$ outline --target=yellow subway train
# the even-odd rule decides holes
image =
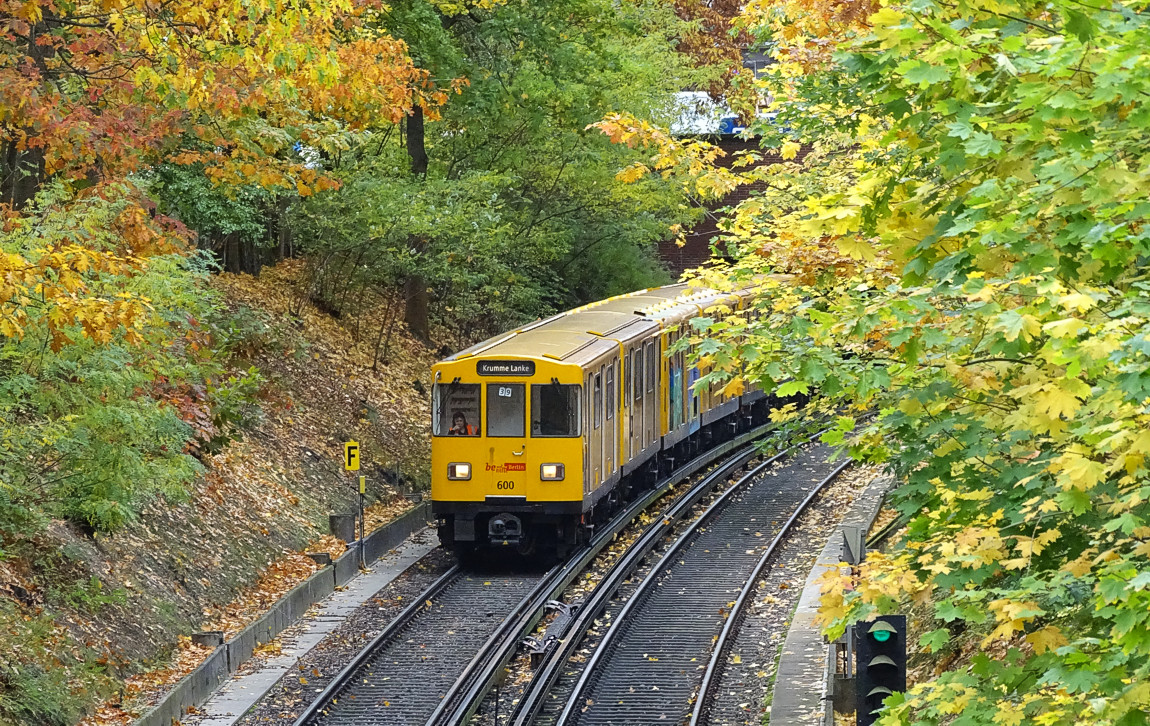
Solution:
[[[432,366],[432,506],[442,543],[464,557],[490,547],[561,554],[579,544],[635,490],[649,485],[681,459],[766,419],[767,396],[749,387],[737,396],[722,396],[721,386],[694,386],[701,374],[682,352],[668,352],[681,336],[688,335],[689,321],[715,308],[742,309],[751,301],[751,289],[724,294],[680,284],[634,292],[586,305],[479,343]]]

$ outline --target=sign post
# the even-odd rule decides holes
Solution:
[[[365,505],[366,479],[364,475],[359,475],[359,507],[360,529],[360,541],[359,548],[361,569],[366,569],[364,546],[365,532],[366,525],[365,516]]]
[[[364,549],[365,529],[365,514],[364,516],[366,484],[364,475],[359,475],[359,536],[358,547],[360,555],[360,569],[366,569]],[[360,471],[360,444],[355,441],[346,441],[344,445],[344,466],[346,471]]]

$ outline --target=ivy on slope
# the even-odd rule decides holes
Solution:
[[[888,699],[881,724],[1143,724],[1150,709],[1150,408],[1150,199],[1150,54],[1150,6],[1090,0],[865,3],[751,2],[743,21],[772,46],[778,62],[764,81],[776,98],[777,119],[760,125],[766,141],[794,159],[800,143],[810,146],[802,164],[787,161],[756,172],[768,189],[736,209],[727,231],[743,250],[735,265],[702,275],[710,285],[772,272],[791,276],[765,282],[756,318],[729,316],[701,322],[695,341],[710,379],[738,390],[744,374],[769,389],[818,392],[818,404],[839,411],[878,411],[867,421],[845,414],[828,440],[847,444],[854,456],[889,463],[903,483],[896,500],[910,520],[902,540],[887,553],[871,553],[857,578],[830,576],[820,614],[830,636],[857,620],[914,605],[928,616],[918,649],[938,655],[933,675]]]

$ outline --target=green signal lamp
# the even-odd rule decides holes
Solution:
[[[896,629],[888,623],[884,621],[876,621],[867,632],[876,642],[884,643],[888,641],[893,635],[897,633]]]

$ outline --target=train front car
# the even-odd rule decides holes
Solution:
[[[583,470],[584,382],[582,366],[568,360],[570,351],[598,346],[588,336],[557,336],[539,331],[520,331],[474,347],[433,366],[432,500],[441,542],[463,558],[488,548],[512,548],[526,555],[536,550],[553,551],[576,541],[584,503]]]

